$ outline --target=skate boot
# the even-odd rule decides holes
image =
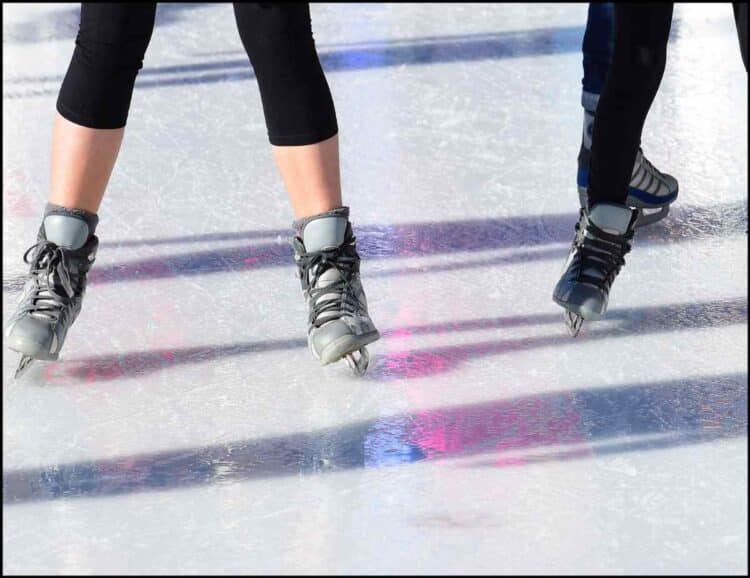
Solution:
[[[94,260],[98,244],[97,236],[89,233],[90,227],[84,219],[69,215],[49,214],[45,217],[39,232],[37,243],[29,248],[24,255],[24,261],[30,265],[28,276],[17,308],[6,326],[6,337],[9,348],[22,354],[15,378],[20,377],[30,366],[34,360],[57,360],[67,333],[80,311],[85,290],[87,273]]]
[[[366,345],[377,340],[380,336],[368,314],[366,298],[361,283],[359,273],[360,258],[356,250],[356,242],[348,218],[348,209],[343,208],[305,220],[296,228],[297,232],[292,241],[301,285],[309,308],[308,327],[308,344],[313,355],[323,366],[344,358],[356,375],[364,375],[369,363],[369,356]]]
[[[585,319],[597,320],[606,312],[610,289],[621,268],[625,263],[624,256],[630,251],[638,211],[622,205],[606,203],[598,203],[590,212],[583,207],[580,211],[580,218],[575,228],[576,232],[571,249],[565,264],[563,273],[554,290],[553,300],[565,309],[566,322],[570,333],[573,337],[577,336]]]
[[[661,172],[652,165],[639,148],[634,164],[626,200],[626,204],[630,207],[638,210],[639,215],[636,224],[636,228],[655,223],[661,220],[667,216],[671,205],[676,199],[678,195],[678,181],[672,176]],[[591,138],[595,115],[588,111],[584,111],[584,130],[582,142],[578,157],[578,165],[577,182],[580,206],[586,208],[588,201],[587,191],[589,180],[589,172],[591,152]]]

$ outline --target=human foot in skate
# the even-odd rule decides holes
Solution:
[[[678,195],[678,182],[673,176],[659,171],[643,154],[639,147],[634,164],[625,204],[639,212],[636,228],[658,222],[667,216],[671,205],[676,199]],[[591,112],[585,110],[583,137],[578,157],[578,165],[577,182],[580,206],[584,208],[588,203],[587,191],[589,182],[589,172],[591,153],[591,135],[593,130],[594,116]]]
[[[6,327],[6,337],[9,348],[22,354],[15,378],[20,377],[35,360],[57,360],[68,331],[80,312],[85,291],[87,274],[95,258],[99,240],[92,232],[95,227],[96,215],[77,215],[70,211],[64,214],[59,211],[46,214],[38,236],[38,242],[30,247],[24,255],[24,261],[31,265],[20,301]]]
[[[553,300],[566,310],[565,316],[569,331],[573,337],[577,335],[585,319],[596,320],[605,314],[611,287],[621,268],[625,263],[624,257],[630,250],[638,211],[622,205],[607,203],[598,203],[589,211],[583,207],[580,211],[580,218],[575,228],[576,232],[571,249],[565,264],[563,273],[554,290]]]
[[[301,284],[309,308],[308,325],[308,343],[313,356],[325,366],[344,358],[356,375],[364,375],[369,363],[369,355],[365,346],[377,340],[380,336],[368,314],[366,298],[361,283],[359,273],[360,258],[356,250],[356,242],[348,218],[348,208],[342,208],[299,221],[295,227],[296,233],[292,241]]]

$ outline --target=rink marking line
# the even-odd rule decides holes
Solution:
[[[638,441],[640,445],[613,446],[610,453],[646,449],[648,439],[658,434],[674,436],[671,447],[747,436],[747,373],[731,373],[525,396],[411,412],[351,423],[341,426],[209,446],[171,450],[3,472],[3,505],[71,498],[109,497],[142,492],[175,490],[214,484],[391,466],[507,452],[535,452],[542,448],[618,442],[618,438],[629,438],[626,442]],[[573,457],[580,457],[580,448],[573,448]],[[521,465],[516,458],[507,465]],[[657,449],[665,440],[655,440]]]

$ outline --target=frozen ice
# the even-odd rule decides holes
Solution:
[[[101,245],[81,315],[57,363],[36,363],[22,380],[11,379],[19,356],[3,349],[3,568],[5,572],[550,572],[747,572],[747,81],[729,5],[677,4],[666,73],[644,129],[643,150],[656,166],[680,179],[680,196],[667,220],[641,231],[613,290],[608,315],[571,340],[551,295],[573,233],[578,204],[574,177],[581,129],[581,45],[587,5],[315,4],[312,25],[339,116],[344,192],[363,256],[362,275],[373,319],[384,337],[371,347],[372,367],[364,379],[355,379],[343,363],[319,368],[306,348],[304,305],[287,241],[292,214],[270,153],[257,89],[227,4],[168,4],[158,8],[157,26],[135,91],[123,149],[100,214]],[[53,104],[72,52],[79,12],[76,4],[3,4],[3,322],[15,306],[24,272],[23,251],[33,243],[46,199]]]

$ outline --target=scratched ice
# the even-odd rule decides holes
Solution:
[[[287,243],[291,214],[267,144],[259,97],[227,4],[160,5],[157,24],[134,97],[123,149],[101,212],[101,246],[83,309],[58,363],[38,363],[21,382],[11,380],[18,356],[3,352],[3,563],[5,572],[358,571],[564,571],[747,572],[747,83],[729,5],[677,5],[665,77],[644,130],[643,148],[658,167],[680,178],[680,197],[667,221],[642,231],[612,294],[609,315],[572,341],[550,296],[573,232],[577,204],[574,180],[582,117],[580,105],[581,45],[586,5],[314,5],[312,11],[315,34],[341,125],[343,186],[364,257],[362,271],[373,317],[383,334],[366,379],[354,379],[343,364],[320,369],[305,348],[305,309]],[[3,322],[19,297],[23,252],[34,240],[48,185],[50,130],[57,90],[68,63],[77,27],[77,5],[3,5]]]

